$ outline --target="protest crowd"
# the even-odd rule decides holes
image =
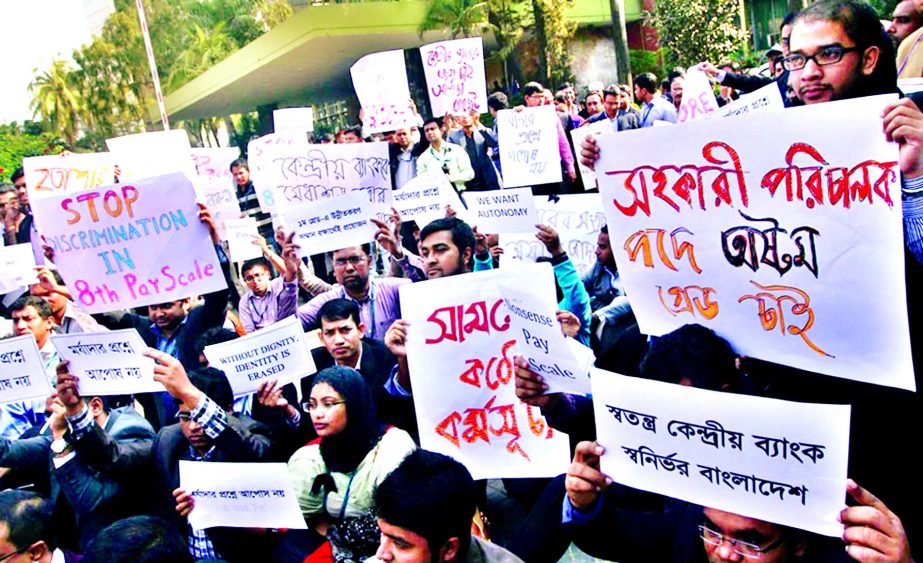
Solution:
[[[897,77],[922,77],[923,1],[899,0],[889,29],[863,0],[819,0],[783,19],[780,44],[766,53],[771,76],[747,75],[735,62],[707,61],[661,78],[645,72],[626,85],[524,84],[520,107],[499,87],[482,104],[440,114],[397,99],[362,101],[361,123],[328,136],[279,131],[251,143],[247,160],[231,154],[207,182],[202,160],[161,158],[138,156],[153,174],[112,145],[107,180],[83,189],[42,189],[46,164],[26,163],[0,191],[4,232],[0,356],[0,561],[382,561],[555,562],[575,547],[592,557],[618,562],[778,561],[910,562],[923,537],[923,499],[910,449],[922,433],[915,367],[923,366],[920,285],[923,264],[923,96],[900,90]],[[369,168],[388,185],[309,185]],[[737,279],[753,295],[720,299]],[[70,153],[39,158],[83,165]]]

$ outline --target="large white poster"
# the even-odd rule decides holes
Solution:
[[[513,359],[515,343],[523,336],[512,329],[508,310],[499,292],[498,282],[516,284],[535,275],[534,271],[506,269],[467,274],[405,285],[400,288],[401,302],[414,304],[403,309],[404,319],[408,321],[407,355],[422,448],[450,455],[465,465],[475,479],[510,477],[546,477],[562,473],[569,463],[568,436],[550,428],[538,409],[522,404],[515,395]]]
[[[425,45],[420,49],[433,117],[441,117],[447,114],[455,115],[466,114],[471,111],[481,114],[487,112],[486,80],[484,62],[483,43],[480,36],[439,42]]]
[[[831,536],[841,536],[844,527],[836,519],[843,506],[846,486],[850,414],[850,406],[798,403],[713,391],[619,375],[594,369],[591,377],[598,443],[606,449],[601,461],[601,471],[620,483],[717,509]]]
[[[504,187],[529,186],[562,181],[558,137],[558,118],[553,106],[526,107],[520,110],[501,110],[497,115],[500,154]]]
[[[689,323],[701,323],[729,338],[739,353],[825,374],[908,389],[914,389],[906,304],[898,145],[885,141],[880,113],[892,96],[878,96],[682,125],[683,143],[675,143],[677,129],[649,129],[601,135],[597,175],[614,255],[642,332],[657,336]]]

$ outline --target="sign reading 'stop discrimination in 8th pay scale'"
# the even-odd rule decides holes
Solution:
[[[48,197],[34,203],[33,208],[38,226],[55,253],[55,261],[76,303],[90,313],[103,312],[177,300],[224,289],[226,285],[207,227],[199,220],[193,185],[185,174],[175,173],[130,183],[124,183]]]

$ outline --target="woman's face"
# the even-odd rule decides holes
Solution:
[[[309,407],[311,419],[318,436],[322,438],[339,434],[346,428],[347,422],[346,405],[341,395],[326,383],[319,383],[312,388],[310,396]]]

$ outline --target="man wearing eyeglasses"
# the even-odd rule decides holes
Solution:
[[[241,298],[239,306],[240,319],[245,331],[251,333],[270,325],[295,313],[297,302],[297,290],[296,277],[300,264],[295,250],[296,246],[293,242],[294,233],[281,239],[283,245],[282,256],[284,268],[283,275],[274,279],[271,276],[271,265],[265,257],[254,258],[245,262],[240,269],[248,290]]]
[[[398,290],[399,286],[412,281],[406,278],[384,277],[371,278],[370,273],[373,261],[370,244],[336,250],[331,255],[337,285],[312,299],[298,308],[298,316],[305,330],[320,328],[319,310],[327,302],[336,298],[343,298],[353,301],[359,306],[361,320],[367,328],[367,335],[371,338],[383,339],[385,334],[392,322],[401,317]]]
[[[17,563],[29,561],[40,563],[75,563],[81,559],[73,553],[56,547],[54,540],[57,535],[54,523],[52,503],[34,493],[17,490],[5,490],[0,493],[0,562]]]

